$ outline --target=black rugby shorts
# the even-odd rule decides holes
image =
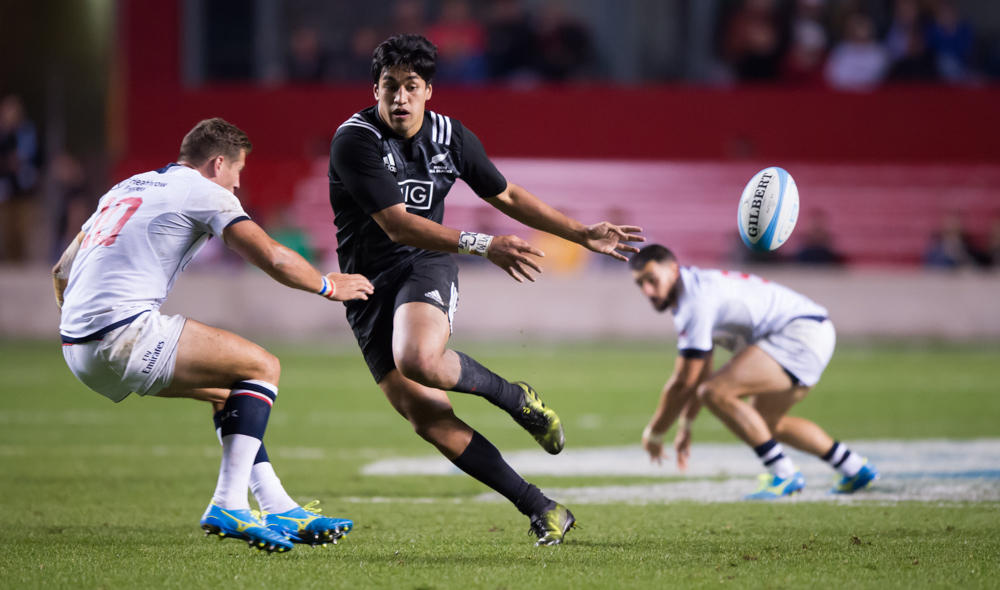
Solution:
[[[383,286],[377,288],[367,301],[351,301],[346,303],[348,321],[352,328],[369,369],[377,384],[396,367],[392,355],[393,318],[397,307],[410,302],[421,302],[433,305],[447,315],[451,327],[458,300],[458,267],[450,255],[419,258]]]

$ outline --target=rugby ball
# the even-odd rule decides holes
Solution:
[[[771,167],[761,171],[752,178],[744,190],[739,204],[738,219],[739,232],[744,243],[752,250],[760,252],[773,251],[785,243],[790,236],[796,224],[799,212],[799,195],[795,181],[783,168]]]

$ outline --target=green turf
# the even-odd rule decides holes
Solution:
[[[206,405],[191,401],[130,398],[116,406],[78,383],[63,365],[58,344],[0,341],[0,587],[132,588],[137,587],[565,588],[652,587],[918,587],[993,588],[1000,586],[1000,504],[904,503],[894,505],[752,504],[586,505],[573,508],[585,528],[571,533],[566,546],[532,548],[525,519],[508,505],[471,502],[485,487],[466,477],[376,477],[359,475],[360,466],[380,457],[433,453],[383,399],[357,353],[274,346],[283,363],[282,386],[267,439],[273,462],[291,494],[301,500],[321,499],[326,512],[353,518],[359,526],[340,546],[265,557],[232,540],[220,543],[203,538],[196,523],[214,488],[220,452]],[[995,347],[841,346],[821,384],[795,412],[815,419],[840,439],[1000,437],[1000,351]],[[600,346],[477,345],[459,346],[501,374],[530,381],[565,420],[568,444],[575,447],[636,444],[672,364],[672,347],[662,343]],[[482,399],[456,398],[457,412],[504,450],[535,448],[532,439]],[[650,481],[639,478],[542,478],[533,478],[541,486],[560,487]],[[696,424],[696,441],[734,440],[707,414]],[[396,499],[388,503],[354,502],[372,496]]]

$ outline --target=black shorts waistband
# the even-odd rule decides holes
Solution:
[[[82,337],[72,337],[61,334],[62,343],[65,345],[79,344],[86,343],[103,339],[103,336],[116,329],[129,324],[143,314],[150,310],[145,310],[132,316],[113,323],[89,335]]]

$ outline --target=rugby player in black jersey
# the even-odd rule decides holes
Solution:
[[[445,390],[478,395],[508,412],[549,453],[558,454],[564,446],[563,426],[555,412],[542,403],[530,385],[501,378],[465,354],[446,348],[458,299],[457,267],[451,255],[455,253],[484,256],[520,283],[542,270],[529,255],[544,256],[516,235],[492,236],[443,227],[444,200],[455,181],[462,178],[479,197],[517,221],[624,261],[622,253],[638,251],[624,242],[642,242],[638,227],[614,225],[607,222],[586,226],[556,211],[523,188],[507,181],[489,160],[479,139],[458,121],[424,109],[431,96],[437,48],[419,35],[398,35],[386,40],[374,52],[371,69],[377,104],[354,115],[337,130],[331,145],[330,192],[337,230],[339,260],[342,272],[364,274],[375,287],[368,300],[347,302],[347,315],[372,375],[395,409],[410,421],[416,432],[465,472],[503,495],[529,518],[539,545],[558,544],[575,521],[572,514],[515,473],[491,443],[455,415]]]

